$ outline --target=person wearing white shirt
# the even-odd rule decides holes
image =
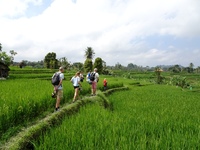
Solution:
[[[91,84],[92,90],[92,94],[90,95],[95,96],[96,94],[97,84],[99,80],[99,75],[97,71],[97,68],[95,68],[93,73],[90,75],[95,74],[94,78],[95,77],[94,81],[92,81],[92,86]]]
[[[74,93],[73,102],[72,100],[73,104],[78,98],[79,100],[79,90],[81,86],[80,79],[80,72],[77,72],[71,79],[71,81],[73,85],[75,91]]]

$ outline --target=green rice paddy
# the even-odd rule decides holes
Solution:
[[[81,107],[79,111],[70,116],[66,114],[61,123],[48,129],[42,131],[40,136],[29,141],[33,149],[43,150],[56,149],[85,149],[89,150],[98,149],[110,150],[155,149],[200,149],[200,105],[199,101],[200,93],[200,84],[198,75],[186,75],[191,81],[193,88],[189,88],[183,89],[179,87],[170,85],[159,85],[151,82],[153,78],[152,73],[141,75],[133,73],[131,78],[107,76],[102,75],[98,84],[98,97],[106,96],[110,105],[106,108],[98,103],[89,103]],[[10,74],[10,80],[0,81],[0,149],[4,145],[9,138],[26,128],[34,124],[34,120],[38,120],[46,115],[51,115],[55,104],[55,100],[51,98],[52,86],[49,81],[52,75],[52,71],[46,70],[41,74],[42,70],[25,70],[24,71],[12,70],[16,73]],[[72,85],[69,81],[73,73],[69,72],[65,74],[66,78],[63,83],[64,89],[64,98],[60,105],[70,105],[74,92]],[[126,86],[129,90],[118,91],[103,93],[103,78],[107,78],[108,82],[108,90]],[[91,91],[89,83],[83,81],[83,91],[81,91],[81,98],[89,97]]]

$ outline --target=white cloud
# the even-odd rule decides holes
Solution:
[[[40,5],[42,4],[42,0],[13,0],[15,1],[11,0],[0,0],[0,17],[4,16],[10,18],[16,17],[18,16],[22,16],[24,15],[26,10],[28,9],[30,3],[31,4],[36,5]]]
[[[200,32],[198,25],[200,22],[200,1],[196,0],[150,0],[100,0],[54,0],[51,5],[39,14],[30,17],[26,17],[26,13],[32,5],[41,5],[46,1],[42,0],[16,0],[11,2],[11,0],[4,1],[0,0],[0,41],[5,50],[13,49],[19,53],[15,56],[15,61],[28,60],[33,61],[42,60],[47,53],[55,51],[58,57],[67,57],[71,62],[84,61],[84,50],[90,45],[96,53],[95,57],[100,57],[106,61],[108,65],[113,65],[118,62],[124,65],[131,63],[147,66],[162,64],[187,64],[189,60],[198,63],[197,59],[197,55],[193,56],[187,56],[189,52],[190,46],[183,50],[188,52],[180,53],[183,51],[180,46],[173,43],[166,47],[158,48],[157,45],[150,44],[146,40],[154,37],[154,35],[163,36],[169,35],[177,39],[189,38],[194,39],[199,38]],[[194,50],[195,54],[200,54],[197,46]],[[181,53],[183,57],[187,57],[188,61],[180,58]]]

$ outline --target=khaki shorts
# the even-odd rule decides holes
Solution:
[[[63,90],[58,90],[56,94],[57,94],[57,98],[61,98],[59,99],[63,98]]]

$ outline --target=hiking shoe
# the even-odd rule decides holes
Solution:
[[[60,108],[55,108],[55,112],[60,111]]]

